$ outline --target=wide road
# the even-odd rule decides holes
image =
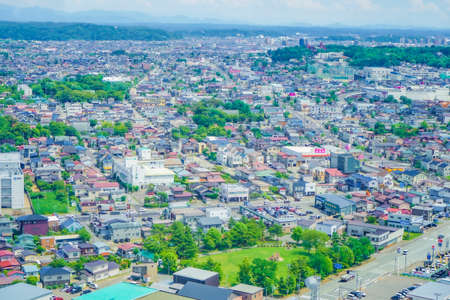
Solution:
[[[443,234],[447,240],[450,236],[450,221],[443,221],[443,223],[436,228],[432,228],[421,236],[411,241],[403,241],[391,247],[373,255],[373,260],[367,263],[352,269],[358,272],[361,279],[361,286],[363,290],[384,276],[391,273],[395,273],[395,257],[398,257],[400,272],[403,272],[405,263],[404,256],[397,254],[397,248],[408,249],[407,262],[407,266],[410,267],[425,260],[428,252],[431,253],[432,245],[437,245],[437,238],[439,234]],[[342,294],[350,290],[354,290],[356,283],[354,279],[347,283],[340,283],[338,277],[330,279],[322,284],[320,288],[320,299],[329,300],[336,300],[339,296],[339,288],[341,288]],[[300,299],[310,299],[309,295],[302,295]],[[446,245],[445,239],[443,247],[447,246]]]

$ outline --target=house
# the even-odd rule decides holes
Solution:
[[[426,180],[426,175],[422,172],[418,170],[408,170],[401,173],[400,180],[410,185],[415,186],[419,185],[421,183]]]
[[[65,259],[70,261],[73,260],[77,260],[80,258],[81,254],[81,252],[79,248],[74,246],[70,244],[65,244],[59,249],[58,254]]]
[[[207,285],[194,282],[187,282],[184,286],[178,293],[178,295],[188,297],[199,300],[212,300],[210,299],[219,300],[240,300],[243,298],[233,293],[232,289],[221,288],[214,286]]]
[[[224,222],[218,217],[201,217],[197,219],[197,223],[198,227],[205,231],[209,230],[211,228],[215,228],[219,229],[223,226]]]
[[[218,286],[219,284],[219,274],[216,272],[209,271],[191,267],[189,267],[176,272],[173,275],[173,283],[185,284],[189,282],[198,283],[203,285]]]
[[[238,184],[222,184],[220,187],[220,197],[221,201],[226,202],[235,202],[248,201],[249,197],[249,189],[246,187],[242,185]]]
[[[293,194],[294,198],[299,199],[303,196],[314,196],[315,194],[316,186],[314,182],[310,182],[306,181],[302,176],[299,180],[293,183]]]
[[[13,233],[13,224],[14,222],[8,218],[4,217],[0,217],[0,237],[11,237]]]
[[[114,220],[108,224],[105,229],[105,234],[104,238],[116,242],[140,238],[141,234],[141,226],[138,222],[119,220]]]
[[[122,257],[132,259],[136,257],[136,256],[139,252],[139,246],[132,243],[125,243],[118,246],[117,255],[121,256]]]
[[[342,172],[337,169],[333,168],[327,168],[329,169],[325,169],[325,182],[328,183],[334,184],[336,183],[343,178],[345,178],[345,176]]]
[[[96,255],[95,247],[93,244],[87,243],[81,243],[77,245],[80,250],[80,255],[83,256],[89,256]]]
[[[53,236],[42,236],[44,237],[40,237],[40,242],[42,247],[48,250],[55,249],[56,247],[55,237]]]
[[[263,300],[263,295],[264,289],[260,287],[244,284],[238,284],[234,286],[229,289],[233,291],[233,293],[242,297],[242,300]]]
[[[349,199],[333,194],[325,194],[321,195],[315,195],[315,206],[330,215],[334,215],[336,214],[343,215],[347,215],[351,214],[356,211],[356,203]]]
[[[113,276],[117,275],[119,272],[119,265],[114,262],[111,262],[102,260],[93,261],[85,264],[84,269],[81,273],[81,278],[88,281],[95,281],[107,278]]]
[[[29,264],[31,265],[23,265],[22,268],[23,273],[24,271],[25,277],[32,276],[38,276],[39,274],[39,270],[37,266],[33,264]]]
[[[132,271],[131,276],[132,280],[139,281],[141,281],[145,283],[153,282],[157,281],[158,263],[142,263],[138,265],[132,266]]]
[[[378,180],[375,178],[359,174],[360,173],[355,173],[346,178],[345,181],[348,186],[350,191],[359,190],[373,190],[377,188],[378,186]]]
[[[95,250],[95,254],[98,255],[108,255],[110,252],[110,246],[105,243],[101,242],[94,242],[93,245]]]
[[[0,289],[0,299],[35,300],[49,300],[53,299],[53,294],[51,290],[46,289],[42,288],[32,285],[20,282]]]
[[[44,216],[38,215],[26,215],[17,218],[16,221],[19,225],[19,231],[22,233],[34,235],[45,235],[47,234],[49,230],[48,223],[48,218]]]
[[[417,205],[412,208],[412,215],[418,216],[422,216],[425,221],[427,221],[431,222],[433,218],[433,211],[432,207],[423,206],[419,205]]]
[[[396,228],[387,226],[383,226],[372,224],[365,223],[358,221],[354,221],[350,220],[346,222],[347,230],[347,234],[351,236],[361,237],[365,237],[369,238],[372,244],[377,250],[385,247],[392,244],[402,241],[403,233],[404,232],[402,228]]]
[[[59,267],[43,267],[40,271],[40,279],[44,287],[58,285],[63,285],[70,284],[70,277],[71,273],[67,269]]]
[[[36,246],[34,242],[34,238],[33,235],[29,234],[22,234],[18,236],[17,237],[17,241],[15,245],[20,248],[24,249],[28,249],[30,250],[35,249]]]
[[[75,232],[83,228],[79,221],[75,220],[72,216],[61,223],[60,226],[61,230],[64,229],[68,230],[70,232]]]
[[[1,250],[0,253],[0,270],[20,270],[20,264],[17,260],[12,252],[8,250]]]

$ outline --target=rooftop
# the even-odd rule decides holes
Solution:
[[[16,283],[18,284],[11,285],[0,289],[0,299],[14,299],[27,300],[40,299],[44,297],[52,295],[52,291],[24,283]]]
[[[125,282],[121,282],[114,285],[106,287],[84,295],[75,298],[73,299],[80,300],[98,300],[102,299],[109,300],[133,300],[138,299],[142,297],[156,292],[158,290],[152,288],[144,287],[130,283]]]
[[[205,280],[209,278],[218,274],[217,272],[214,272],[200,269],[191,267],[190,267],[183,269],[175,273],[174,274],[174,275],[197,279],[198,280]]]

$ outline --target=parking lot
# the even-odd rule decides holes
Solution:
[[[391,299],[391,297],[401,290],[409,287],[415,284],[422,284],[428,281],[417,278],[393,275],[388,275],[378,280],[368,287],[365,291],[368,296],[363,299],[370,300],[378,300]]]

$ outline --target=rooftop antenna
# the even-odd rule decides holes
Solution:
[[[312,277],[308,277],[305,281],[306,286],[311,290],[311,300],[319,300],[319,293],[320,281],[320,277],[318,276],[310,276]]]

